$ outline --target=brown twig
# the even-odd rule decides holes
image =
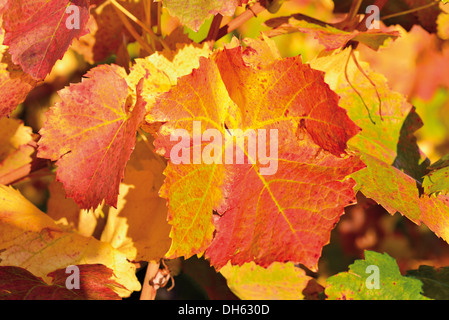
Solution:
[[[149,262],[147,268],[143,285],[140,297],[140,300],[154,300],[156,296],[157,290],[156,286],[152,285],[152,281],[156,276],[158,274],[159,270],[160,263],[153,262]]]
[[[214,42],[217,37],[223,17],[221,14],[218,14],[214,16],[214,17],[207,36],[205,40],[206,42],[211,41],[209,42]]]
[[[256,3],[241,14],[237,17],[221,28],[219,30],[215,40],[219,40],[220,39],[227,34],[233,31],[250,19],[257,16],[257,15],[267,9],[259,3]]]
[[[134,38],[148,54],[150,54],[154,53],[154,51],[148,44],[139,34],[136,30],[126,18],[124,14],[116,7],[114,5],[114,8],[116,12],[123,24],[130,33]]]
[[[131,13],[122,6],[115,0],[109,0],[114,6],[116,8],[119,10],[125,15],[132,21],[138,25],[145,31],[149,34],[148,35],[156,41],[160,42],[163,47],[167,49],[169,49],[168,45],[159,37],[153,32],[153,30],[144,23],[137,18]]]
[[[426,9],[439,4],[441,2],[439,1],[434,1],[434,2],[418,7],[408,10],[392,14],[381,17],[381,20],[385,20],[396,17],[412,13],[422,10]]]

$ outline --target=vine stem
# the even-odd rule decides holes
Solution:
[[[220,39],[227,34],[233,31],[250,19],[257,16],[257,15],[267,9],[258,2],[252,6],[250,7],[245,11],[227,24],[221,28],[219,30],[215,39],[215,40],[219,40]]]
[[[217,37],[223,17],[221,14],[218,14],[214,16],[214,17],[207,36],[205,40],[203,41],[209,41],[214,42]]]
[[[114,5],[114,8],[116,12],[123,24],[126,28],[140,45],[146,51],[150,54],[154,53],[154,51],[147,43],[139,34],[136,30],[126,18],[122,12],[116,7]]]
[[[354,0],[351,5],[351,7],[348,15],[346,20],[349,21],[353,20],[357,15],[361,5],[363,1],[364,0]]]
[[[392,14],[381,17],[381,20],[385,20],[396,17],[409,14],[412,13],[425,9],[426,9],[439,4],[440,1],[434,1],[434,2],[418,7],[408,10]]]
[[[155,34],[151,28],[150,28],[144,23],[137,18],[130,12],[125,8],[119,4],[116,0],[109,0],[112,4],[132,21],[139,25],[143,30],[147,32],[150,37],[156,41],[160,42],[161,44],[165,49],[169,49],[169,46],[159,37]]]
[[[156,296],[157,290],[159,288],[157,288],[151,284],[152,280],[155,278],[159,271],[160,262],[148,262],[148,264],[142,289],[140,297],[140,300],[154,300]]]

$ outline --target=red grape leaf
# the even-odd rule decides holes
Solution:
[[[4,44],[9,46],[9,52],[14,63],[20,65],[25,72],[29,74],[35,79],[44,79],[51,70],[56,61],[62,58],[74,38],[77,38],[87,33],[85,27],[89,18],[89,4],[88,0],[8,0],[3,9],[3,27],[5,31],[5,35]],[[72,16],[78,12],[65,9],[70,6],[76,6],[79,10],[79,17]],[[71,25],[75,18],[79,18],[79,25]]]
[[[2,93],[0,96],[0,118],[9,115],[19,104],[23,102],[28,94],[35,86],[37,82],[31,78],[31,76],[23,72],[19,66],[12,64],[11,57],[7,51],[8,47],[3,45],[4,37],[4,32],[2,28],[0,28],[0,89]],[[0,25],[3,18],[0,15]]]
[[[321,25],[308,22],[304,20],[299,20],[292,17],[278,17],[265,22],[266,25],[274,29],[265,32],[267,36],[272,37],[289,33],[300,32],[306,33],[311,35],[323,45],[325,46],[326,50],[333,50],[345,47],[345,46],[350,40],[357,41],[364,44],[372,49],[377,50],[389,38],[395,39],[399,36],[399,32],[395,31],[383,31],[375,30],[361,31],[357,30],[349,31],[344,31],[328,25]]]
[[[359,51],[362,59],[370,64],[373,70],[382,74],[388,79],[389,86],[394,90],[407,96],[411,99],[417,97],[427,101],[431,99],[440,87],[449,88],[449,75],[446,71],[449,67],[449,49],[445,46],[441,46],[441,40],[434,34],[430,34],[419,26],[415,26],[408,32],[403,29],[399,29],[401,34],[400,38],[375,52],[362,46]]]
[[[89,71],[81,83],[71,85],[58,92],[62,100],[50,109],[47,114],[47,119],[40,133],[42,137],[39,143],[38,156],[56,161],[58,168],[56,173],[57,179],[63,183],[67,196],[73,198],[82,209],[96,208],[104,198],[107,204],[116,207],[120,183],[123,177],[126,164],[135,145],[136,139],[136,131],[143,119],[145,112],[145,104],[140,94],[142,82],[138,91],[136,104],[133,109],[129,111],[132,101],[125,78],[126,74],[123,68],[113,65],[102,65]]]
[[[252,69],[243,62],[241,47],[218,52],[213,59],[200,59],[200,67],[188,75],[178,79],[178,84],[169,92],[158,97],[156,106],[149,112],[153,120],[167,122],[160,129],[155,143],[161,153],[168,157],[174,144],[169,138],[173,131],[180,128],[192,133],[193,121],[201,121],[201,132],[214,128],[225,137],[227,129],[277,129],[279,136],[279,169],[271,176],[262,176],[259,170],[263,169],[264,156],[251,166],[246,155],[244,164],[218,164],[176,164],[170,162],[165,172],[166,180],[161,190],[161,196],[168,199],[169,209],[169,221],[173,228],[171,234],[173,241],[168,256],[187,256],[207,250],[206,255],[217,269],[223,266],[230,260],[235,264],[253,261],[265,267],[275,261],[294,261],[315,269],[322,248],[329,240],[330,231],[343,213],[343,208],[354,201],[354,181],[345,177],[365,166],[356,158],[345,154],[346,141],[359,131],[337,104],[337,97],[324,82],[323,74],[301,63],[300,57],[279,60]],[[338,157],[316,145],[313,140],[317,141],[343,157]],[[222,151],[231,148],[233,144],[224,144]],[[219,214],[212,223],[213,209]],[[190,135],[190,149],[195,149]],[[214,223],[217,229],[213,239]],[[207,144],[200,146],[203,151]],[[325,141],[324,137],[329,137],[330,141]],[[326,132],[320,136],[320,130]]]
[[[299,126],[298,132],[307,131],[315,143],[324,149],[338,156],[345,153],[346,143],[349,139],[358,133],[360,129],[349,119],[345,110],[338,107],[338,96],[324,84],[324,74],[310,68],[302,63],[299,56],[276,61],[271,64],[254,68],[246,65],[238,48],[225,51],[217,56],[217,64],[221,72],[221,76],[232,99],[242,110],[242,129],[254,128],[254,123],[263,123],[286,117],[294,119]]]
[[[48,274],[54,280],[49,284],[25,269],[13,266],[0,266],[0,299],[3,300],[121,300],[120,296],[111,289],[112,286],[123,287],[110,278],[114,275],[112,270],[103,265],[97,264],[87,264],[83,265],[78,265],[80,278],[80,289],[68,289],[65,282],[71,273],[66,273],[66,269],[60,269]]]

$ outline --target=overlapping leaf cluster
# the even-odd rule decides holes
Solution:
[[[344,23],[338,26],[307,21],[296,15],[269,20],[266,25],[273,28],[259,39],[234,40],[223,48],[212,49],[206,44],[182,43],[149,48],[161,50],[133,61],[132,65],[101,64],[90,69],[80,82],[71,84],[58,92],[60,100],[50,107],[38,136],[17,119],[7,117],[48,74],[70,46],[92,64],[113,55],[128,52],[122,40],[135,36],[121,22],[122,15],[110,1],[66,0],[0,0],[0,84],[5,93],[0,98],[0,292],[0,298],[120,299],[142,288],[135,275],[137,262],[205,255],[211,265],[227,279],[229,287],[242,299],[301,299],[311,279],[298,264],[316,272],[323,247],[329,243],[331,232],[358,191],[377,202],[392,214],[399,212],[417,224],[423,223],[444,240],[449,241],[448,157],[431,165],[417,145],[414,132],[423,125],[414,109],[403,95],[390,89],[384,76],[373,71],[354,51],[359,44],[377,50],[400,35],[396,30],[366,31]],[[403,276],[390,256],[367,251],[364,261],[356,261],[347,272],[328,278],[324,294],[330,299],[413,299],[442,298],[435,292],[434,279],[444,288],[445,268],[438,271],[424,267]],[[162,5],[183,24],[195,30],[211,15],[231,15],[244,1],[191,1],[163,0]],[[40,160],[47,159],[56,167],[55,180],[49,185],[50,197],[45,214],[11,186],[20,171],[25,177]],[[268,38],[298,32],[309,34],[326,49],[308,65],[300,56],[281,58],[273,41]],[[78,265],[82,271],[82,291],[63,290],[63,269],[70,265]],[[366,266],[375,264],[383,269],[382,291],[369,291],[365,286]],[[179,163],[170,152],[177,142],[172,138],[179,128],[188,132],[182,152],[188,155],[189,162]],[[199,140],[194,134],[194,122],[201,123],[202,138],[212,129],[221,136],[221,141]],[[68,6],[75,6],[79,11],[79,28],[67,28]],[[259,141],[267,135],[266,153],[249,152],[249,140]],[[119,5],[139,17],[140,1],[122,0]],[[213,163],[194,162],[195,153],[212,155]],[[265,175],[267,165],[276,163],[274,171]],[[239,151],[244,163],[236,163]],[[224,139],[240,130],[234,139]],[[231,150],[233,155],[231,161],[225,157]]]

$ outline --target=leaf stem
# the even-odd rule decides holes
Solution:
[[[353,0],[352,4],[351,5],[350,10],[349,12],[346,20],[349,21],[353,20],[357,15],[363,0]]]

